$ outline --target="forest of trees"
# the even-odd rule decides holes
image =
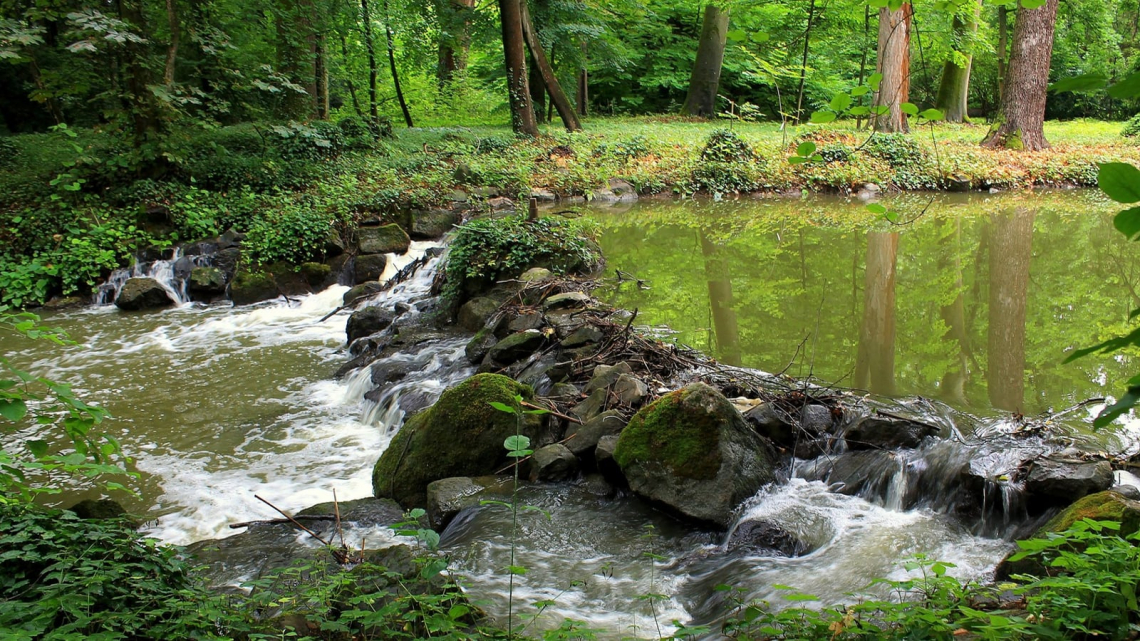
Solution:
[[[254,0],[168,0],[164,1],[4,0],[0,5],[0,117],[10,133],[42,131],[54,125],[97,126],[120,131],[138,148],[155,145],[151,158],[170,151],[156,143],[173,128],[259,120],[311,120],[353,115],[380,125],[388,119],[410,125],[502,123],[509,116],[517,132],[535,134],[538,125],[555,117],[575,131],[581,115],[671,113],[710,117],[725,112],[760,119],[800,122],[841,94],[855,90],[856,116],[866,110],[880,131],[908,130],[904,102],[939,109],[950,122],[982,116],[996,123],[985,142],[1033,149],[1045,146],[1041,118],[1126,118],[1134,114],[1133,103],[1101,92],[1048,94],[1048,83],[1069,78],[1119,80],[1134,71],[1140,52],[1140,6],[1136,0],[1024,0],[1006,3],[977,0],[787,0],[696,3],[679,0],[505,0],[477,3],[473,0]]]

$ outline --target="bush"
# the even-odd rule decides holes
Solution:
[[[704,162],[734,163],[750,161],[756,157],[752,147],[734,132],[729,130],[718,130],[713,132],[707,140],[699,158]]]
[[[822,158],[824,163],[837,163],[848,162],[851,158],[854,152],[850,146],[842,143],[823,145],[817,152]]]
[[[475,149],[476,153],[485,154],[490,154],[503,152],[510,148],[518,139],[513,136],[488,136],[477,139],[475,145]]]
[[[0,137],[0,168],[5,168],[13,166],[19,151],[17,147],[12,141],[5,137]]]
[[[900,133],[892,133],[888,134],[874,134],[868,142],[863,147],[864,152],[873,157],[878,158],[886,162],[893,168],[902,168],[920,165],[925,161],[925,154],[917,142],[910,136]]]
[[[1130,138],[1140,135],[1140,114],[1138,114],[1127,121],[1121,131],[1121,136]]]
[[[626,140],[610,143],[604,143],[595,148],[593,155],[597,157],[611,157],[624,162],[637,158],[647,156],[650,152],[648,140],[645,136],[637,135]]]
[[[291,123],[287,125],[278,125],[271,128],[273,139],[282,159],[315,161],[336,159],[345,148],[345,137],[340,127],[333,123],[322,121],[318,121],[310,124]]]
[[[249,227],[243,246],[243,260],[247,260],[256,265],[263,265],[279,261],[299,264],[316,258],[321,255],[332,224],[331,217],[308,198],[302,198],[263,212],[255,218]]]

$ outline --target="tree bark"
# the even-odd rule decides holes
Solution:
[[[413,121],[402,90],[395,58],[395,51],[394,36],[391,27],[391,20],[388,0],[384,0],[382,5],[384,13],[385,29],[387,45],[387,50],[390,69],[398,102],[400,106],[407,127],[411,128],[414,127]]]
[[[729,20],[729,11],[710,4],[705,9],[697,53],[690,79],[687,97],[681,114],[706,118],[716,117],[716,102],[722,66]]]
[[[316,92],[315,97],[315,109],[316,117],[321,120],[326,120],[330,117],[329,78],[328,73],[326,36],[322,33],[316,36],[314,42],[314,71]]]
[[[895,392],[894,364],[896,328],[896,296],[895,291],[897,256],[899,236],[898,232],[869,232],[865,275],[863,312],[855,370],[855,386],[875,393],[891,395]]]
[[[1026,308],[1032,250],[1032,235],[1035,212],[1025,207],[991,217],[989,252],[989,316],[987,358],[987,385],[990,402],[996,408],[1020,413],[1024,407]]]
[[[176,9],[176,0],[166,0],[166,8],[168,21],[170,32],[170,39],[167,50],[164,73],[164,82],[168,87],[174,84],[175,68],[180,36],[180,26],[178,16]]]
[[[546,88],[540,70],[531,55],[528,66],[528,86],[533,107],[536,117],[536,121],[540,124],[544,124],[548,122],[546,115]]]
[[[879,90],[875,96],[874,105],[888,107],[889,112],[874,117],[873,124],[876,131],[889,133],[909,131],[906,114],[901,111],[901,104],[909,100],[910,71],[909,66],[909,53],[912,6],[907,2],[898,10],[893,12],[886,8],[881,8],[879,14],[879,24],[877,70],[882,76]]]
[[[378,76],[378,65],[375,51],[369,5],[367,0],[360,0],[365,45],[369,64],[369,114],[374,126],[379,124],[377,92]]]
[[[502,37],[508,82],[508,90],[513,130],[517,133],[534,137],[540,134],[530,99],[525,58],[526,47],[524,43],[522,12],[520,0],[499,0]]]
[[[940,382],[940,396],[946,400],[963,406],[967,403],[965,388],[968,377],[969,338],[966,325],[961,254],[961,218],[954,218],[949,224],[953,226],[952,232],[942,238],[940,243],[939,270],[940,274],[948,274],[952,276],[951,286],[955,295],[951,302],[941,307],[940,314],[947,328],[943,338],[954,355],[955,361],[944,374]]]
[[[284,92],[284,99],[280,106],[281,118],[303,120],[312,114],[313,96],[311,92],[313,74],[304,72],[305,65],[310,63],[308,48],[302,47],[301,42],[307,43],[308,22],[302,17],[303,11],[294,0],[281,0],[278,5],[275,23],[276,27],[276,52],[278,72],[285,76],[294,84],[307,88],[305,92],[295,91],[291,89]]]
[[[474,7],[474,0],[437,0],[436,9],[441,33],[438,52],[437,79],[441,86],[451,82],[457,72],[466,69],[470,40],[471,15]]]
[[[815,9],[815,0],[810,0],[807,25],[804,36],[804,43],[799,82],[795,121],[797,125],[801,123],[803,118],[802,108],[806,79],[806,71],[810,47],[810,38],[814,19]]]
[[[1047,0],[1046,4],[1035,9],[1019,8],[1016,17],[1007,79],[1001,102],[999,121],[983,142],[984,146],[1030,151],[1046,149],[1050,146],[1044,136],[1043,127],[1058,0]]]
[[[718,256],[720,248],[706,237],[703,230],[700,234],[701,247],[704,258],[704,266],[714,330],[716,347],[715,354],[721,363],[738,367],[742,365],[742,355],[732,286],[727,263],[724,259]]]
[[[577,80],[577,108],[579,116],[588,116],[589,112],[589,76],[587,66],[587,43],[583,42],[581,46],[582,52],[582,66],[579,72]]]
[[[1004,90],[1008,72],[1008,11],[1005,5],[998,5],[998,11],[999,33],[999,40],[997,56],[998,72],[998,88],[999,104],[1004,94]]]
[[[942,77],[936,100],[936,108],[943,112],[945,121],[960,123],[968,121],[968,99],[972,62],[972,40],[978,28],[978,17],[981,7],[980,0],[971,6],[965,17],[956,12],[952,21],[952,36],[953,40],[952,55],[945,63]],[[958,64],[964,61],[964,66]]]
[[[563,91],[553,69],[548,61],[530,17],[528,8],[525,0],[521,0],[520,4],[522,29],[526,44],[537,67],[544,85],[567,130],[572,132],[581,130],[581,126],[573,107]]]

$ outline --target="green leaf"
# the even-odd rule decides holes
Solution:
[[[754,43],[760,44],[766,42],[770,39],[770,35],[766,32],[754,32],[750,36]]]
[[[1024,9],[1032,10],[1043,6],[1046,4],[1047,0],[1021,0],[1021,7]]]
[[[495,409],[502,412],[513,414],[517,413],[516,412],[515,408],[499,402],[492,401],[488,403]]]
[[[435,576],[447,569],[448,564],[446,560],[442,559],[434,559],[425,564],[421,571],[421,576],[424,578],[430,578]]]
[[[863,85],[855,87],[851,90],[850,95],[853,97],[860,97],[867,94],[871,91],[869,87]]]
[[[36,439],[37,440],[28,440],[25,444],[32,455],[36,458],[41,458],[47,454],[48,446],[45,441]]]
[[[1059,81],[1049,86],[1049,90],[1057,93],[1068,92],[1089,92],[1099,90],[1103,88],[1107,85],[1107,78],[1102,74],[1093,72],[1071,77]]]
[[[1110,424],[1119,417],[1126,413],[1140,402],[1140,386],[1133,386],[1128,388],[1127,392],[1117,402],[1110,406],[1105,407],[1093,422],[1094,428],[1102,428]]]
[[[898,224],[900,218],[898,213],[893,211],[887,211],[884,215],[887,220],[893,224]]]
[[[748,34],[743,30],[737,29],[726,32],[726,37],[729,41],[736,42],[742,42],[748,39]]]
[[[515,575],[525,575],[528,571],[526,567],[520,566],[516,566],[512,565],[507,568],[509,573]]]
[[[1131,240],[1136,239],[1140,233],[1140,208],[1132,208],[1119,212],[1114,218],[1114,224],[1115,228]],[[1130,314],[1130,319],[1135,317],[1136,313],[1140,313],[1140,309],[1136,309],[1131,316]]]
[[[866,209],[871,213],[875,214],[880,215],[886,214],[888,210],[884,205],[877,203],[870,203],[866,205]]]
[[[408,512],[408,517],[411,519],[417,519],[421,518],[426,515],[426,511],[421,508],[414,508]]]
[[[1128,204],[1140,202],[1140,170],[1130,164],[1114,162],[1101,164],[1099,168],[1098,179],[1098,185],[1103,192],[1116,202]]]
[[[27,407],[25,402],[20,399],[10,399],[0,399],[0,416],[12,422],[18,422],[26,416],[27,412]]]
[[[919,111],[918,107],[912,103],[908,102],[900,104],[900,111],[908,115],[914,116],[918,115]]]
[[[1131,99],[1140,96],[1140,72],[1135,72],[1122,79],[1108,88],[1107,93],[1111,96],[1118,99]]]
[[[787,159],[789,163],[795,165],[799,164],[803,164],[809,161],[809,158],[801,156],[791,156]]]
[[[808,141],[800,144],[797,148],[796,153],[800,156],[805,157],[809,157],[817,150],[817,146],[814,142]]]
[[[883,73],[876,73],[871,75],[868,79],[868,85],[872,91],[878,91],[880,87],[883,77]]]
[[[852,97],[845,93],[841,93],[834,96],[831,100],[829,105],[832,110],[836,112],[842,112],[852,105]]]
[[[928,121],[940,121],[944,119],[944,114],[940,110],[931,108],[923,111],[918,114],[918,116]]]
[[[816,124],[823,124],[832,122],[836,119],[837,115],[835,112],[827,111],[817,111],[812,113],[810,120],[811,123]]]
[[[448,617],[454,620],[458,620],[470,612],[471,608],[465,605],[459,604],[451,607],[448,612]]]
[[[866,106],[857,106],[850,109],[849,112],[850,115],[859,117],[864,116],[870,113],[870,108]]]
[[[513,435],[504,440],[503,444],[504,448],[511,451],[524,450],[530,448],[531,442],[529,438],[523,435]]]

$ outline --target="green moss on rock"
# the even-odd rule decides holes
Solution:
[[[1086,496],[1077,501],[1061,512],[1039,529],[1035,536],[1039,538],[1051,533],[1058,533],[1069,529],[1073,524],[1086,518],[1099,521],[1111,521],[1121,523],[1120,536],[1126,536],[1140,529],[1140,502],[1130,500],[1115,491],[1106,491]]]
[[[446,391],[432,407],[408,419],[376,464],[373,473],[373,489],[376,497],[394,499],[406,507],[425,505],[427,484],[443,478],[492,474],[507,462],[502,442],[516,431],[516,416],[494,409],[489,403],[498,402],[513,406],[516,395],[529,399],[534,395],[532,389],[504,376],[492,374],[479,374]],[[542,419],[529,414],[524,421],[522,432],[533,438]]]
[[[722,463],[718,445],[718,426],[720,421],[714,414],[686,401],[695,391],[690,387],[670,393],[637,413],[623,432],[613,456],[622,469],[635,462],[657,461],[668,465],[676,475],[694,479],[714,479]]]

